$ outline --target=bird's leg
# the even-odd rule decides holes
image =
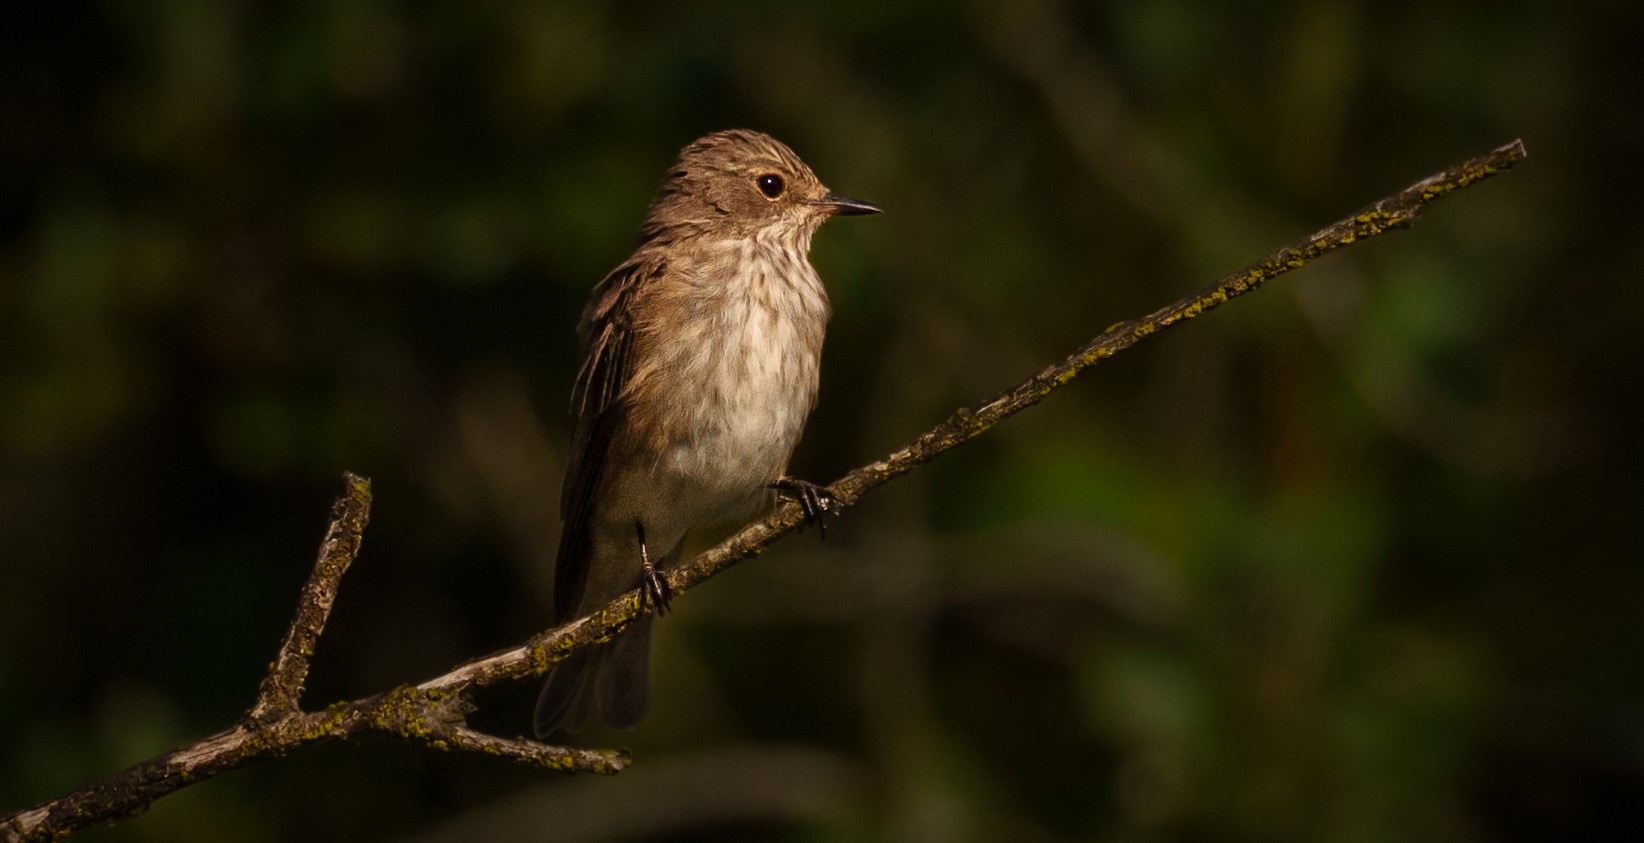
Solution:
[[[640,593],[642,610],[648,603],[656,615],[666,614],[671,600],[671,588],[665,579],[649,559],[643,523],[636,519],[635,524],[641,559],[641,574]]]
[[[800,529],[813,525],[817,526],[822,540],[826,538],[826,515],[836,515],[841,507],[840,501],[827,487],[792,477],[783,477],[770,484],[770,488],[777,490],[780,496],[786,497],[798,503],[803,511],[805,516]]]

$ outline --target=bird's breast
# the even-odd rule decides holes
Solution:
[[[820,351],[829,308],[819,280],[801,251],[762,248],[760,243],[750,241],[737,245],[736,259],[703,284],[689,323],[676,338],[678,389],[669,389],[672,417],[689,420],[658,456],[658,468],[672,475],[687,477],[718,491],[728,508],[750,501],[784,470],[812,406],[817,389]]]

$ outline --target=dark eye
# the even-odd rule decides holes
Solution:
[[[775,174],[760,175],[756,180],[757,187],[765,197],[773,200],[781,196],[785,188],[785,184],[782,178]]]

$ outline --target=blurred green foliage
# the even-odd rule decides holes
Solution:
[[[577,313],[588,288],[628,252],[651,191],[679,147],[703,132],[748,125],[784,138],[838,191],[882,203],[884,217],[826,227],[814,253],[835,301],[822,393],[795,470],[823,481],[897,446],[959,406],[984,399],[1114,322],[1140,314],[1447,164],[1521,136],[1532,156],[1517,172],[1445,199],[1414,231],[1363,244],[1100,367],[1037,409],[864,501],[817,543],[801,536],[688,596],[660,632],[654,716],[635,733],[586,739],[634,746],[637,768],[615,780],[573,780],[381,743],[309,751],[192,788],[89,840],[487,839],[1330,840],[1569,839],[1644,831],[1644,686],[1638,429],[1642,114],[1618,89],[1637,69],[1634,4],[1281,2],[1212,7],[1178,1],[428,3],[66,2],[15,12],[0,37],[0,807],[22,807],[224,726],[245,710],[284,627],[344,468],[375,479],[377,512],[316,661],[309,704],[374,692],[519,640],[545,625]],[[525,731],[534,686],[487,695],[479,721],[506,735]]]

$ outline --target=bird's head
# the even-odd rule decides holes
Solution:
[[[669,172],[649,212],[642,239],[647,240],[666,231],[684,228],[700,232],[723,233],[729,237],[757,237],[770,234],[798,236],[805,244],[823,221],[834,216],[879,213],[877,205],[833,194],[791,149],[768,135],[750,130],[727,130],[707,135],[686,146]]]

